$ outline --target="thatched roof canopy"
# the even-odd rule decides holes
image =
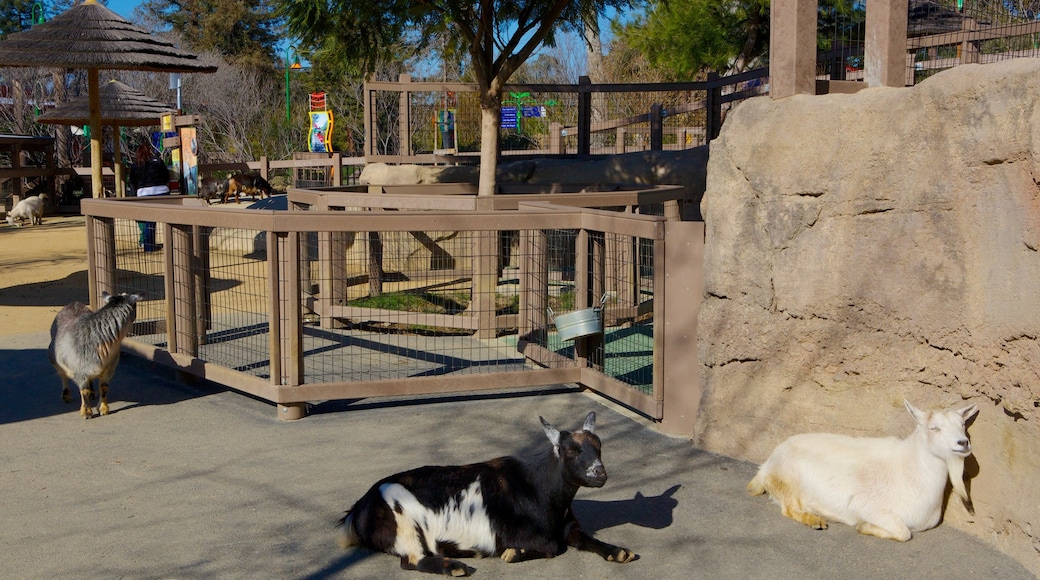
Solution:
[[[113,126],[142,126],[159,125],[161,116],[176,112],[176,108],[148,97],[139,91],[117,80],[111,80],[100,87],[101,124]],[[71,125],[85,125],[90,123],[89,100],[85,96],[63,103],[37,116],[36,121],[41,123]]]
[[[143,70],[167,72],[214,72],[217,67],[201,64],[196,56],[178,49],[172,44],[155,37],[146,30],[130,23],[103,5],[92,0],[88,0],[67,10],[47,22],[21,32],[10,34],[0,45],[0,66],[35,67],[51,67],[120,70]]]
[[[94,197],[102,197],[101,108],[99,94],[99,70],[139,70],[161,72],[215,72],[217,67],[200,63],[196,56],[178,49],[171,43],[156,38],[146,30],[134,25],[94,0],[85,0],[46,22],[27,30],[12,34],[0,43],[0,67],[46,67],[87,69],[88,75],[89,114],[91,130],[91,184]]]

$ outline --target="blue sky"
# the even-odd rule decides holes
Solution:
[[[141,0],[108,0],[107,7],[121,16],[125,19],[133,21],[134,17],[133,13],[136,7],[141,4]]]

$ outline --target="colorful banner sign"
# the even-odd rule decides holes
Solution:
[[[199,149],[195,127],[180,127],[179,131],[182,155],[182,179],[184,190],[186,190],[181,192],[191,196],[197,196],[199,186],[198,179],[198,163]]]
[[[310,130],[308,142],[310,152],[321,152],[332,153],[331,135],[333,128],[334,119],[331,111],[313,111],[309,113],[310,117]]]

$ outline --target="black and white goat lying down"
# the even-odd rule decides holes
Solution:
[[[601,542],[582,531],[570,505],[579,487],[602,487],[608,478],[601,460],[601,441],[594,433],[595,413],[589,413],[581,430],[562,433],[539,417],[552,449],[531,458],[503,457],[480,463],[458,466],[427,466],[389,476],[376,483],[341,519],[337,528],[341,548],[357,545],[399,556],[402,569],[466,577],[476,570],[453,558],[500,556],[506,563],[552,557],[562,553],[569,546],[596,553],[608,561],[626,563],[638,558],[633,551]]]

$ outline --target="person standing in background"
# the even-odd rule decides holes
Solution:
[[[163,161],[156,155],[154,150],[148,142],[142,142],[137,149],[135,161],[131,166],[129,173],[129,182],[132,190],[137,197],[165,195],[170,194],[169,183],[169,170]],[[156,222],[138,222],[140,231],[139,245],[146,252],[152,252],[160,250],[161,246],[155,243],[156,233]]]

